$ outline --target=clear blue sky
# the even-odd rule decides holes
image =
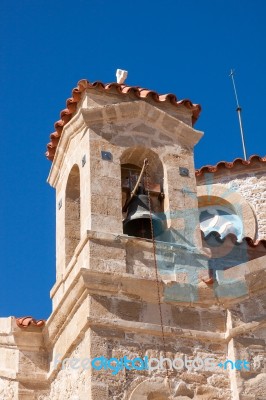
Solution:
[[[47,318],[51,309],[49,291],[55,280],[55,214],[54,191],[46,182],[51,163],[44,157],[45,147],[55,121],[59,119],[59,112],[65,107],[65,103],[79,79],[114,81],[116,68],[129,70],[127,83],[153,89],[161,93],[174,92],[179,99],[186,98],[202,105],[202,114],[195,127],[206,133],[195,151],[196,166],[215,163],[220,160],[231,160],[242,155],[242,151],[232,85],[228,76],[231,66],[236,70],[236,81],[240,103],[243,109],[243,121],[246,138],[248,156],[255,153],[265,155],[264,125],[266,82],[265,74],[266,68],[266,0],[189,0],[142,0],[114,1],[94,0],[57,1],[47,0],[2,0],[0,6],[0,47],[1,111],[0,116],[1,138],[1,166],[0,249],[1,271],[0,316],[32,315],[38,318]]]

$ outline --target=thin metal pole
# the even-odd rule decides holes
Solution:
[[[242,121],[241,112],[242,110],[239,104],[236,88],[234,78],[234,71],[232,68],[231,71],[229,75],[232,79],[233,86],[236,100],[237,108],[236,110],[238,114],[238,116],[240,128],[241,137],[243,150],[244,155],[244,159],[247,160],[246,152],[246,148],[244,136]]]

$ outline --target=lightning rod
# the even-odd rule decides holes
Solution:
[[[246,152],[246,148],[244,134],[242,122],[242,118],[241,113],[242,109],[239,104],[236,88],[234,78],[234,74],[235,72],[232,68],[229,75],[232,79],[232,80],[234,91],[237,106],[236,110],[238,114],[239,123],[241,136],[242,144],[243,149],[244,159],[247,160]]]

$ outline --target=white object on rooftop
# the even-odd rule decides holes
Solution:
[[[117,83],[122,84],[124,83],[128,75],[128,71],[119,69],[117,69],[116,73]]]

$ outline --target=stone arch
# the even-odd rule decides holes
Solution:
[[[153,378],[145,380],[140,383],[132,390],[130,394],[127,398],[129,400],[167,400],[171,398],[170,395],[168,385],[166,384],[164,379],[162,378],[156,377],[158,378]]]
[[[210,205],[220,205],[229,208],[239,216],[242,221],[243,225],[243,234],[245,237],[249,237],[254,240],[256,238],[257,230],[257,224],[255,215],[253,210],[251,206],[239,193],[235,192],[220,184],[216,184],[211,186],[211,191],[208,186],[199,186],[197,189],[198,198],[198,202],[199,208]]]
[[[75,250],[80,240],[80,173],[79,168],[76,163],[72,168],[69,174],[66,187],[65,194],[65,255],[66,267],[73,256]]]
[[[143,163],[145,158],[147,158],[149,162],[149,171],[151,175],[151,179],[163,185],[164,172],[162,163],[157,153],[148,148],[141,146],[134,146],[136,147],[131,147],[125,150],[121,156],[120,161],[121,165],[126,164],[131,164],[136,166],[142,169]]]

